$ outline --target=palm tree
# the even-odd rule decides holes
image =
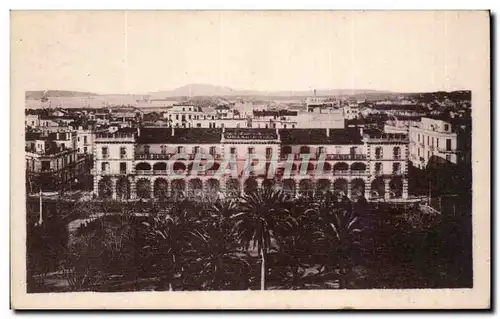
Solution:
[[[266,278],[266,260],[271,248],[271,242],[279,228],[284,227],[292,227],[294,222],[284,205],[285,199],[284,192],[271,189],[260,189],[260,188],[248,194],[243,195],[240,201],[240,212],[235,214],[231,217],[235,222],[235,231],[240,242],[246,249],[253,248],[257,248],[261,261],[261,279],[260,286],[261,290],[265,290]]]
[[[146,244],[144,248],[145,256],[152,264],[152,270],[160,274],[162,283],[168,284],[169,290],[173,290],[173,283],[175,278],[182,274],[183,268],[183,260],[185,252],[188,248],[188,232],[196,227],[195,222],[191,217],[188,210],[180,208],[179,205],[175,204],[170,207],[167,214],[159,214],[150,218],[150,220],[142,223],[146,228],[146,236],[145,240]]]
[[[249,271],[250,267],[248,260],[248,252],[241,250],[237,242],[231,241],[231,234],[224,231],[215,225],[209,225],[203,230],[195,230],[190,232],[190,242],[191,249],[185,253],[192,256],[189,263],[190,272],[190,278],[185,278],[188,280],[195,278],[196,284],[207,289],[222,290],[233,287],[235,279],[238,284],[242,284],[241,278],[245,276]]]
[[[354,213],[352,209],[343,200],[336,205],[321,205],[315,209],[320,216],[321,222],[317,224],[314,234],[314,242],[327,252],[329,264],[336,263],[344,274],[348,267],[352,264],[354,251],[360,243],[360,237],[361,229],[359,225],[359,218]]]
[[[250,266],[248,262],[248,252],[241,249],[241,245],[236,241],[234,237],[232,220],[230,218],[237,210],[236,202],[232,199],[220,199],[208,207],[208,215],[202,217],[203,221],[201,226],[196,229],[189,232],[190,238],[190,250],[186,253],[192,255],[190,262],[190,274],[199,274],[199,276],[190,275],[194,278],[200,282],[203,288],[214,289],[221,290],[230,287],[232,283],[227,279],[234,279],[241,276]]]

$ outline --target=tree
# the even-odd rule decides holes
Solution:
[[[186,209],[186,203],[176,203],[166,208],[166,213],[160,213],[155,216],[151,216],[148,221],[142,223],[145,228],[145,245],[143,248],[144,257],[153,271],[159,275],[161,284],[168,287],[169,290],[173,290],[173,281],[182,275],[184,258],[185,253],[189,248],[189,232],[200,226],[201,221],[196,221],[190,213],[191,209]]]
[[[285,199],[283,192],[267,188],[263,189],[260,188],[248,194],[243,195],[240,201],[240,212],[233,215],[231,218],[235,220],[235,229],[237,237],[245,249],[256,248],[260,256],[261,264],[261,279],[260,286],[261,290],[265,290],[266,280],[266,260],[271,248],[271,242],[280,227],[292,227],[294,222],[284,205]]]
[[[326,198],[312,209],[319,215],[320,222],[316,224],[314,234],[313,232],[314,245],[319,245],[328,257],[326,266],[333,265],[337,265],[342,273],[346,272],[353,262],[353,257],[360,243],[360,237],[361,229],[359,225],[359,219],[355,214],[351,205],[347,203],[345,198],[342,198],[336,203],[332,201],[333,197],[324,197]]]

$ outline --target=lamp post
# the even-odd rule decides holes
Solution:
[[[42,225],[43,221],[43,217],[42,208],[43,208],[42,201],[42,190],[40,186],[39,197],[39,225]]]

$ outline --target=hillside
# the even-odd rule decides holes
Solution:
[[[74,97],[93,96],[97,96],[97,94],[89,92],[68,91],[60,90],[50,90],[46,91],[26,91],[25,94],[25,98],[28,100],[38,100],[42,98],[42,96],[51,97]]]
[[[240,90],[227,87],[204,84],[189,84],[173,90],[167,91],[150,92],[149,94],[152,98],[157,99],[179,97],[203,97],[220,96],[237,97],[272,98],[277,99],[287,97],[309,97],[314,94],[313,90],[304,91],[304,90],[295,91],[291,90],[283,91],[268,91],[246,90]],[[343,89],[339,90],[325,89],[316,90],[316,95],[325,97],[329,96],[352,95],[357,95],[362,96],[367,95],[390,94],[395,94],[387,91],[367,90],[351,90]]]

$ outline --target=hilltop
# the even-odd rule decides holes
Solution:
[[[38,100],[42,98],[42,96],[51,97],[75,97],[92,96],[96,96],[99,94],[88,92],[71,91],[59,90],[49,90],[45,91],[26,91],[25,94],[25,98],[28,100]]]

